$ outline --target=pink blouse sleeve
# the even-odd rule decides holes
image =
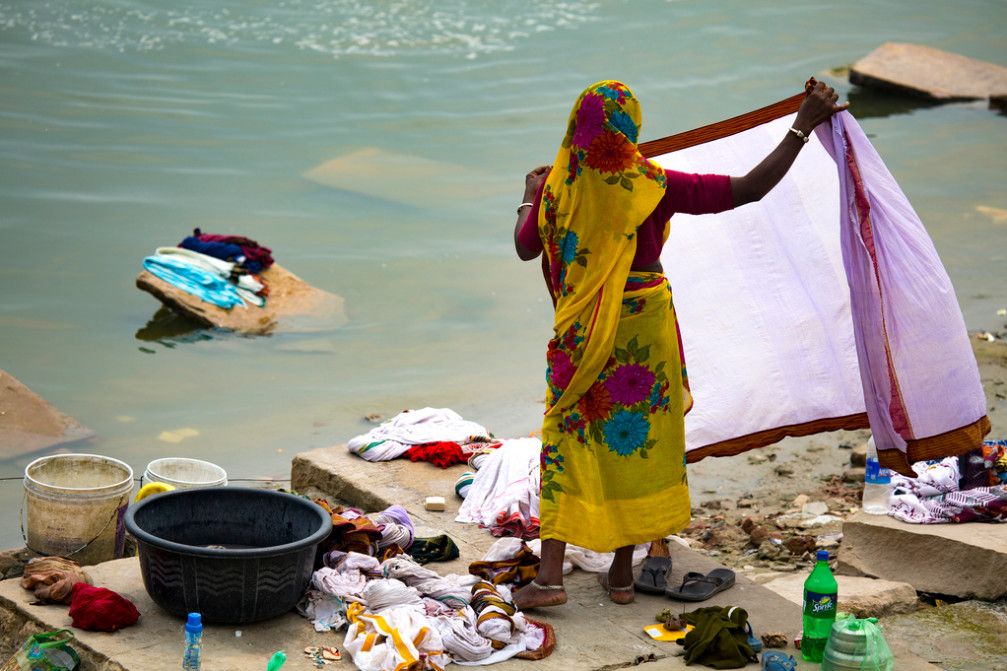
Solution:
[[[538,219],[540,204],[545,183],[544,179],[529,211],[526,219],[518,232],[517,239],[519,244],[526,249],[532,252],[539,253],[544,249],[538,231]]]
[[[667,187],[665,196],[659,204],[654,213],[660,222],[667,221],[673,213],[700,214],[717,213],[734,208],[730,177],[726,175],[684,173],[666,169]]]

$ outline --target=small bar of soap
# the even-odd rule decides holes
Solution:
[[[444,497],[438,496],[431,496],[426,498],[424,506],[427,511],[442,511],[446,510],[446,501]]]

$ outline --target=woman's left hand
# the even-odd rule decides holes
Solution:
[[[837,104],[838,96],[833,88],[827,86],[822,82],[815,82],[810,88],[807,96],[798,111],[794,127],[808,135],[819,124],[838,112],[848,108],[849,103]]]
[[[551,167],[547,165],[545,166],[540,166],[534,169],[527,174],[525,180],[525,188],[523,202],[532,202],[536,196]]]

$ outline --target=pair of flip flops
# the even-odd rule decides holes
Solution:
[[[637,590],[653,594],[663,594],[675,600],[695,602],[703,601],[722,591],[731,588],[735,583],[735,572],[725,568],[717,568],[706,574],[691,571],[685,575],[680,586],[676,589],[668,588],[667,577],[672,565],[671,557],[648,556],[645,561],[640,573],[634,584]]]

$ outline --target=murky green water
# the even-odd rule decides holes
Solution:
[[[644,139],[661,136],[740,113],[794,93],[811,73],[849,90],[828,68],[849,64],[885,40],[913,41],[1007,64],[1004,2],[556,2],[429,0],[370,2],[319,0],[188,2],[1,0],[0,5],[0,365],[99,434],[90,449],[124,459],[139,473],[153,457],[194,456],[220,463],[233,478],[285,474],[293,452],[342,441],[368,427],[359,418],[424,404],[452,407],[506,436],[534,429],[542,390],[542,352],[551,319],[536,267],[515,261],[509,239],[525,169],[551,160],[573,98],[590,81],[613,76],[633,84],[644,104]],[[928,108],[861,95],[854,99],[863,124],[926,222],[956,286],[970,328],[997,328],[996,309],[1007,306],[1007,225],[975,207],[1007,208],[1003,182],[1007,160],[1007,120],[974,103]],[[159,304],[132,286],[142,258],[158,245],[175,243],[192,227],[245,234],[273,247],[278,261],[314,284],[346,297],[350,325],[340,329],[252,338],[188,331],[176,322],[150,322]],[[368,147],[429,159],[479,175],[479,189],[443,194],[423,180],[356,180],[354,190],[328,188],[303,178],[303,172],[336,157]],[[20,482],[0,482],[0,547],[15,544]],[[159,433],[184,428],[199,431],[176,444],[159,440]],[[0,461],[0,476],[19,476],[28,459]]]

